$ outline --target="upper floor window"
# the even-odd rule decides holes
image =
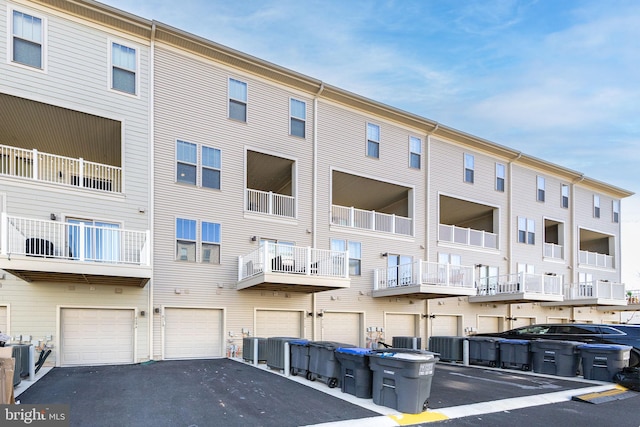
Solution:
[[[537,176],[537,201],[545,202],[545,178],[540,176]]]
[[[361,274],[362,251],[360,242],[351,241],[347,241],[339,239],[331,239],[331,251],[346,251],[348,246],[349,256],[349,275],[354,276],[360,276]]]
[[[305,138],[306,132],[306,103],[292,98],[290,100],[290,135]]]
[[[496,185],[495,189],[498,191],[503,192],[505,191],[505,181],[506,171],[505,166],[504,164],[496,163]]]
[[[221,175],[221,150],[205,146],[201,146],[201,162],[198,164],[198,146],[193,143],[177,140],[176,155],[177,166],[176,169],[176,181],[179,182],[209,188],[220,189]],[[200,172],[200,183],[198,180],[199,170]]]
[[[612,221],[615,223],[619,223],[620,209],[620,202],[617,200],[613,200],[612,203]]]
[[[178,218],[176,220],[176,259],[181,261],[196,262],[196,221],[188,219]]]
[[[37,17],[15,10],[14,9],[12,19],[12,41],[11,45],[13,62],[40,69],[43,69],[43,59],[44,55],[43,48],[44,41],[43,20]]]
[[[231,78],[229,78],[229,106],[228,110],[229,118],[245,122],[247,121],[247,83]]]
[[[569,185],[565,184],[561,184],[561,207],[564,208],[568,208],[569,206]]]
[[[600,218],[600,198],[598,195],[594,195],[593,198],[593,214],[595,218]]]
[[[125,46],[114,42],[111,46],[111,59],[112,73],[111,88],[123,92],[131,94],[136,94],[136,72],[137,68],[136,49]]]
[[[535,222],[533,219],[529,219],[522,217],[518,217],[518,242],[528,244],[535,245]]]
[[[474,156],[470,154],[464,154],[464,182],[473,183],[474,181],[474,172],[475,168],[474,163]]]
[[[379,158],[380,132],[380,128],[378,125],[367,123],[367,156],[377,158]]]
[[[421,163],[422,143],[421,139],[416,137],[410,136],[409,139],[409,164],[410,168],[419,169],[421,168]]]
[[[203,263],[220,264],[220,258],[221,228],[220,223],[203,222],[202,221],[201,240],[201,262]]]

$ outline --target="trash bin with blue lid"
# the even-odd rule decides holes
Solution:
[[[499,347],[501,338],[491,337],[474,337],[468,337],[469,345],[469,362],[473,364],[484,364],[493,367],[498,366],[500,355]]]
[[[444,361],[457,362],[463,361],[463,341],[467,338],[458,336],[430,336],[428,342],[428,350],[439,354],[440,360]]]
[[[530,341],[517,339],[505,339],[500,342],[499,346],[500,354],[500,366],[503,368],[519,369],[527,371],[531,369],[531,362]]]
[[[373,373],[372,396],[375,404],[392,408],[404,413],[418,414],[426,410],[436,363],[439,359],[437,354],[431,352],[419,350],[389,348],[382,350],[375,350],[370,356],[370,367]]]
[[[579,342],[542,339],[538,339],[530,342],[530,347],[532,355],[532,367],[534,372],[539,373],[568,377],[573,377],[577,375],[580,364],[580,351],[577,347],[583,343]]]
[[[372,353],[372,349],[352,347],[354,348],[346,348],[340,347],[335,350],[335,357],[339,360],[341,368],[340,382],[342,392],[353,395],[360,398],[372,398],[372,372],[369,367],[369,357]]]
[[[585,379],[597,380],[611,382],[614,380],[614,376],[625,368],[629,366],[630,354],[632,346],[605,344],[593,344],[583,344],[578,346],[581,355],[583,375]]]
[[[294,376],[299,375],[306,376],[309,370],[309,345],[308,347],[309,340],[303,339],[297,339],[289,342],[291,356],[290,365],[290,373]]]
[[[340,378],[341,372],[340,363],[335,354],[336,348],[352,348],[356,346],[348,344],[330,341],[309,341],[309,370],[306,378],[312,381],[319,379],[327,383],[331,389],[340,385]]]

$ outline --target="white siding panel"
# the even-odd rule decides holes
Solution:
[[[437,315],[435,318],[431,319],[431,336],[458,336],[460,333],[459,326],[459,322],[460,316],[448,315]]]
[[[134,363],[134,310],[126,309],[99,309],[63,308],[60,315],[61,335],[60,339],[61,347],[61,365],[66,366]]]
[[[268,338],[271,337],[292,337],[296,338],[302,336],[301,330],[302,318],[303,313],[299,311],[273,310],[256,310],[256,336]]]
[[[222,345],[222,337],[223,311],[218,309],[174,308],[165,308],[164,312],[165,320],[165,359],[211,358],[223,356]]]
[[[333,341],[360,346],[361,342],[362,330],[361,313],[327,312],[325,312],[322,318],[322,340],[329,341]]]

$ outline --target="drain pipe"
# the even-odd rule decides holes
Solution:
[[[508,222],[507,239],[508,245],[507,252],[508,274],[511,274],[512,270],[512,256],[513,244],[512,245],[513,225],[514,227],[513,220],[512,209],[513,205],[512,201],[513,195],[513,164],[519,160],[522,156],[522,152],[518,152],[517,156],[509,161],[509,180],[508,184],[509,188],[508,199]]]
[[[150,185],[149,210],[150,246],[153,250],[154,222],[154,128],[154,79],[155,71],[154,67],[155,55],[155,46],[156,24],[155,20],[152,24],[150,43],[150,48],[149,97],[149,136],[150,144],[149,148],[150,152],[150,157],[149,173],[151,174]],[[149,360],[153,360],[153,351],[154,345],[153,341],[154,323],[154,313],[155,315],[153,294],[154,292],[153,255],[150,255],[149,260],[151,265],[152,277],[148,284],[149,299],[148,316],[148,327],[149,335],[148,339],[149,353]]]
[[[318,99],[324,89],[324,83],[320,81],[320,87],[314,97],[313,102],[313,152],[312,175],[312,247],[317,249],[317,208],[318,180],[318,162],[317,158],[318,154]],[[315,293],[312,293],[312,340],[316,341],[316,306],[317,302]]]

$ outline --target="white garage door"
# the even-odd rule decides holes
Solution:
[[[412,314],[397,314],[385,313],[385,329],[384,333],[385,343],[390,344],[392,343],[392,338],[399,336],[418,336],[417,329],[416,331],[417,322],[416,322],[418,315]]]
[[[502,317],[492,316],[479,316],[478,333],[489,333],[500,332],[504,329],[501,326],[503,322]]]
[[[302,337],[302,312],[298,311],[274,310],[256,310],[256,337],[261,337],[265,338],[274,337],[294,337],[298,338]]]
[[[525,317],[518,317],[517,319],[513,321],[512,326],[512,328],[516,328],[526,326],[533,325],[535,322],[535,318]]]
[[[322,340],[329,341],[333,341],[350,344],[357,346],[361,346],[361,337],[363,329],[361,325],[361,313],[347,313],[325,312],[321,320],[322,330]]]
[[[164,311],[164,359],[180,359],[211,358],[223,356],[222,339],[223,312],[219,309],[191,308],[172,308],[166,307]]]
[[[133,309],[97,309],[63,308],[61,312],[61,334],[60,338],[61,352],[60,365],[65,366],[115,364],[134,363],[134,346],[135,314]]]
[[[7,333],[8,327],[8,310],[6,306],[0,306],[0,332],[5,333]]]
[[[459,316],[443,315],[436,315],[435,318],[430,319],[431,325],[431,336],[458,336],[460,332],[458,327],[459,321]]]

